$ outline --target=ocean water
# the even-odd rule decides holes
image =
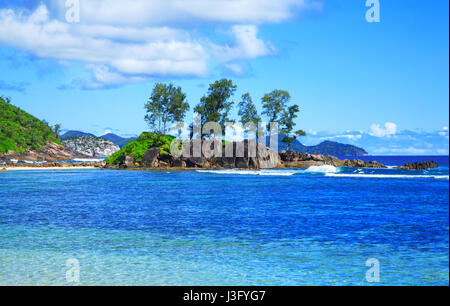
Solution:
[[[223,170],[219,171],[116,171],[112,170],[34,171],[0,172],[0,285],[318,285],[449,285],[449,167],[425,171],[418,171],[341,168],[325,166],[312,168],[254,171]],[[366,261],[371,258],[379,261],[379,283],[368,283]],[[73,266],[67,264],[67,259],[75,259],[79,263],[80,283],[67,282],[66,274]]]

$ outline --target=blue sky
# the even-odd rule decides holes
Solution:
[[[46,1],[23,0],[0,3],[0,95],[12,97],[14,104],[51,123],[61,123],[63,128],[81,130],[99,135],[109,130],[121,135],[134,135],[146,130],[143,107],[155,82],[171,82],[182,87],[187,94],[191,107],[195,106],[212,81],[225,77],[233,79],[238,87],[234,101],[238,102],[242,93],[249,92],[258,106],[262,95],[274,89],[285,89],[291,93],[292,101],[302,107],[296,126],[307,131],[309,135],[301,141],[311,145],[327,139],[363,146],[371,154],[448,154],[449,96],[449,38],[448,1],[440,0],[432,1],[380,0],[380,23],[368,23],[365,18],[366,11],[365,0],[218,0],[214,1],[198,0],[136,0],[132,6],[124,1],[100,0],[80,0],[80,23],[67,23],[65,1],[52,0]]]

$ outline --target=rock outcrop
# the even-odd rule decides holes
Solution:
[[[141,163],[143,167],[150,168],[157,167],[158,159],[160,156],[160,150],[157,148],[150,148],[144,155]]]
[[[211,156],[193,157],[193,147],[191,142],[185,144],[184,148],[190,150],[190,157],[181,156],[179,157],[174,157],[166,155],[162,155],[159,149],[155,147],[148,150],[144,155],[139,165],[137,165],[127,156],[119,166],[121,168],[132,168],[133,162],[135,168],[139,167],[144,168],[205,168],[228,169],[240,168],[245,169],[261,169],[281,167],[279,155],[273,150],[253,141],[246,140],[242,142],[234,142],[226,145],[222,150],[221,156],[217,157],[211,153]],[[203,148],[209,148],[212,152],[216,146],[222,146],[221,142],[203,140],[202,143]],[[111,168],[116,166],[107,166]]]
[[[42,150],[27,149],[25,152],[21,153],[10,151],[4,154],[0,154],[0,162],[2,161],[7,162],[11,160],[26,161],[30,161],[34,162],[39,161],[47,161],[51,162],[58,161],[63,161],[72,160],[78,158],[87,158],[87,156],[71,150],[55,143],[50,142],[45,146],[40,149]]]
[[[74,151],[89,157],[108,157],[120,150],[119,146],[106,139],[90,136],[81,136],[63,140],[63,145],[68,148]]]
[[[408,163],[401,167],[397,167],[397,169],[412,170],[425,170],[429,169],[438,168],[439,166],[436,162],[432,161],[426,161],[422,163],[417,162],[413,163]]]
[[[136,166],[134,157],[130,156],[126,156],[125,158],[124,165],[128,168],[134,168]]]
[[[280,156],[283,166],[290,168],[292,167],[305,168],[312,166],[325,165],[323,164],[332,165],[338,167],[345,167],[368,168],[387,168],[384,165],[375,161],[366,162],[358,159],[352,160],[344,159],[346,160],[341,160],[331,155],[311,154],[301,152],[287,151],[280,152]]]
[[[2,169],[1,167],[12,168],[36,168],[40,169],[55,168],[67,169],[76,168],[103,168],[106,164],[102,162],[47,162],[45,163],[40,163],[36,164],[24,163],[19,164],[11,163],[7,163],[3,165],[2,166],[1,164],[0,169]]]

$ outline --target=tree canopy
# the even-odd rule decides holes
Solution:
[[[158,82],[154,87],[150,99],[145,106],[147,111],[146,120],[156,133],[165,135],[167,131],[167,125],[176,121],[181,121],[185,116],[186,111],[190,108],[187,102],[185,102],[186,96],[182,91],[180,87],[176,87],[171,84],[167,85]],[[201,115],[201,121],[195,123],[203,127],[208,122],[218,122],[222,127],[222,131],[225,131],[225,122],[235,122],[230,117],[230,113],[235,103],[232,99],[236,91],[237,87],[232,80],[226,79],[221,79],[210,84],[207,93],[201,98],[199,103],[195,106],[194,111]],[[288,148],[297,137],[307,135],[304,131],[300,130],[293,132],[296,124],[294,122],[300,112],[300,108],[297,104],[291,105],[291,97],[288,91],[276,89],[271,92],[264,95],[261,100],[262,104],[262,115],[266,116],[269,122],[277,122],[279,127],[279,132],[283,138],[282,141],[288,144]],[[257,126],[261,120],[256,107],[249,93],[246,93],[241,96],[241,100],[238,105],[238,111],[239,121],[244,125],[251,122]],[[191,138],[194,137],[193,125],[191,123]]]
[[[186,101],[186,96],[182,91],[181,87],[176,87],[172,84],[157,83],[154,87],[149,101],[145,105],[147,113],[145,119],[151,128],[156,132],[165,136],[169,124],[183,120],[188,109],[189,109],[189,105]]]
[[[278,122],[280,130],[280,133],[283,137],[282,141],[286,143],[288,149],[293,141],[295,141],[297,137],[302,136],[306,136],[306,132],[299,130],[294,133],[292,133],[296,124],[295,125],[294,119],[298,117],[300,109],[298,105],[289,106],[290,101],[291,97],[287,91],[281,90],[275,90],[267,94],[262,98],[263,114],[267,116],[270,122]]]
[[[225,122],[233,122],[228,117],[231,110],[235,102],[229,100],[234,94],[237,87],[231,80],[225,79],[220,80],[216,81],[212,84],[210,84],[207,95],[202,97],[199,104],[194,108],[195,112],[196,112],[202,116],[201,124],[202,126],[207,122],[218,122],[224,130]]]
[[[244,125],[250,122],[254,123],[256,127],[261,119],[260,119],[255,105],[253,102],[251,97],[249,93],[244,93],[246,94],[242,95],[242,100],[239,104],[239,109],[238,114],[240,117],[240,122]]]
[[[49,142],[61,144],[61,143],[58,137],[47,123],[36,118],[24,111],[12,105],[9,98],[4,99],[0,97],[0,153],[5,153],[10,150],[18,152],[23,152],[27,149],[34,149],[39,150]]]
[[[285,111],[288,104],[290,100],[290,95],[287,91],[281,90],[274,90],[269,93],[264,95],[262,99],[262,104],[263,110],[262,114],[267,116],[270,122],[280,122],[280,117]]]

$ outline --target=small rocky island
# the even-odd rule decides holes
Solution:
[[[436,162],[432,161],[426,161],[422,163],[417,162],[413,163],[406,163],[404,166],[400,167],[396,167],[396,169],[409,170],[425,170],[429,169],[438,168],[439,166]]]
[[[174,157],[168,152],[174,136],[163,136],[152,133],[143,133],[137,140],[133,141],[106,160],[104,168],[113,169],[262,169],[285,168],[307,168],[311,166],[331,165],[337,167],[374,168],[388,168],[377,161],[365,161],[357,159],[342,159],[326,154],[313,154],[290,151],[282,151],[278,154],[273,150],[252,140],[245,140],[241,142],[235,142],[226,144],[222,143],[222,157]],[[401,169],[426,169],[438,167],[437,163],[429,162],[406,165]],[[193,141],[184,142],[184,148],[189,148],[190,152],[186,155],[193,156]],[[210,150],[214,150],[214,145],[221,145],[219,141],[215,143],[209,142]],[[237,148],[243,148],[243,154],[237,154]],[[252,153],[252,148],[256,148],[256,154],[249,154],[249,149]],[[226,151],[231,152],[233,157],[227,157]],[[202,139],[202,147],[207,146],[206,141]]]
[[[367,162],[360,160],[341,160],[331,155],[319,154],[311,154],[299,152],[287,151],[283,151],[279,154],[270,148],[251,140],[222,144],[222,156],[209,157],[193,157],[193,141],[184,142],[183,148],[190,148],[189,157],[173,157],[169,151],[170,145],[174,137],[170,136],[161,136],[151,133],[143,133],[137,141],[131,142],[126,146],[106,160],[105,168],[120,169],[166,169],[170,168],[181,169],[262,169],[285,168],[307,168],[311,166],[330,165],[337,167],[354,167],[377,168],[387,168],[384,165],[375,161]],[[219,141],[215,143],[210,142],[210,150],[214,150],[214,145],[221,145]],[[202,140],[202,147],[207,146],[206,141]],[[254,153],[249,155],[249,150]],[[238,148],[243,148],[240,152]]]

